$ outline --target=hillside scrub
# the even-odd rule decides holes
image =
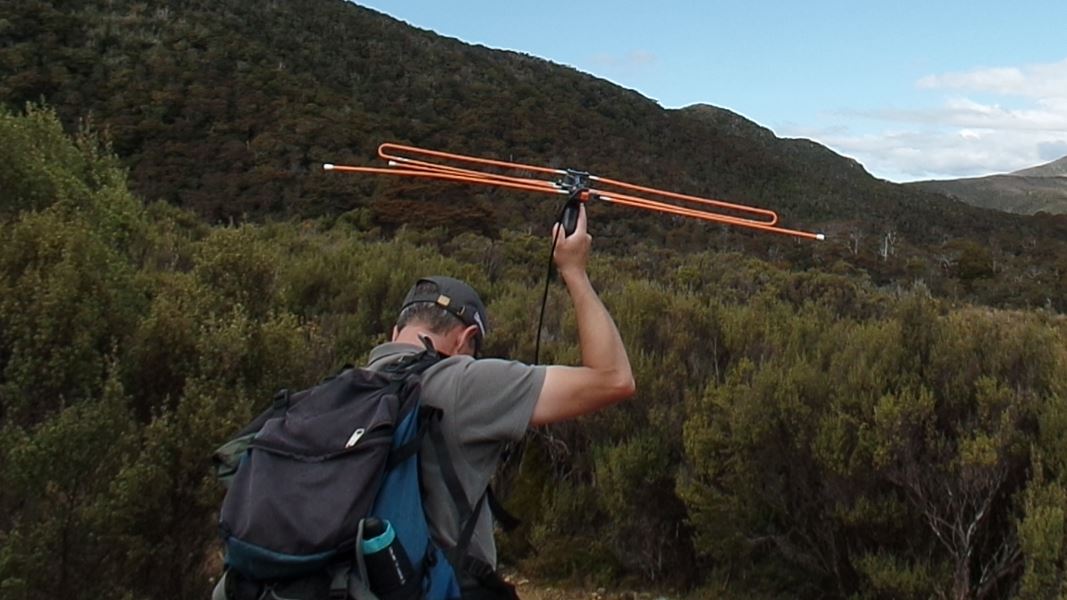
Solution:
[[[753,205],[779,212],[786,227],[825,232],[827,240],[817,244],[679,219],[605,203],[592,203],[600,252],[632,257],[636,239],[647,245],[637,255],[739,252],[789,270],[866,274],[876,286],[909,289],[921,281],[937,297],[1007,308],[1067,310],[1067,215],[1020,216],[969,206],[941,194],[876,179],[855,162],[809,140],[781,138],[730,110],[703,105],[667,110],[649,98],[587,74],[525,54],[473,46],[420,29],[344,0],[242,0],[190,1],[88,0],[74,3],[0,2],[0,107],[21,111],[26,103],[47,102],[70,131],[90,115],[92,127],[107,132],[115,155],[129,168],[128,188],[146,202],[167,202],[214,224],[294,218],[334,219],[344,213],[364,231],[378,227],[388,236],[411,227],[494,239],[550,221],[558,206],[542,195],[395,177],[355,176],[324,172],[321,164],[374,164],[376,144],[388,141],[503,160],[570,169],[682,193]],[[19,207],[37,207],[57,197],[83,194],[84,161],[53,143],[47,155],[9,155],[0,147],[0,189],[17,189],[5,173],[22,172],[40,158],[55,159],[50,189],[20,196]],[[661,261],[648,259],[641,274],[657,280],[665,276]]]
[[[1001,310],[940,300],[923,287],[883,291],[862,275],[816,270],[792,271],[741,253],[710,252],[656,256],[652,247],[646,256],[595,256],[590,274],[626,340],[639,387],[635,399],[581,420],[534,431],[499,476],[504,496],[526,525],[502,539],[502,560],[530,574],[597,584],[672,585],[722,597],[877,598],[1043,598],[1061,594],[1067,575],[1067,320],[1049,310]],[[91,134],[70,140],[47,110],[0,114],[0,144],[5,156],[33,156],[34,160],[0,162],[0,336],[0,599],[207,597],[220,562],[215,521],[222,492],[208,471],[211,450],[267,404],[275,388],[307,386],[348,362],[359,363],[388,330],[410,281],[425,273],[447,273],[468,279],[483,292],[494,324],[487,354],[530,361],[548,237],[506,228],[498,237],[407,229],[386,236],[357,212],[321,220],[211,227],[169,204],[143,205],[126,187],[125,172]],[[573,314],[561,285],[550,293],[541,360],[574,364],[579,358]]]

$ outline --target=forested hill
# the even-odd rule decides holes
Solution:
[[[670,111],[635,93],[572,69],[529,56],[469,45],[408,26],[379,13],[339,0],[268,2],[250,0],[143,2],[110,0],[78,3],[12,2],[0,9],[0,98],[12,108],[43,99],[69,124],[89,115],[113,137],[115,152],[131,166],[134,189],[148,200],[161,199],[193,209],[212,220],[270,214],[318,214],[354,208],[374,195],[396,196],[396,185],[320,174],[321,162],[368,162],[380,141],[399,140],[429,147],[575,168],[677,190],[756,203],[781,211],[791,222],[804,225],[859,220],[874,232],[893,226],[906,235],[923,239],[975,229],[1028,228],[1028,224],[872,179],[858,164],[804,140],[783,140],[733,114],[709,106]],[[470,195],[470,189],[441,192]]]
[[[603,249],[629,249],[635,239],[669,243],[674,250],[743,249],[804,268],[842,263],[881,282],[924,280],[938,293],[944,276],[1000,280],[976,299],[997,304],[1049,304],[1048,286],[1062,278],[1056,257],[1067,256],[1067,218],[1038,219],[973,208],[944,196],[876,180],[858,164],[808,140],[785,140],[728,110],[702,105],[667,111],[648,98],[578,71],[534,57],[460,43],[341,0],[252,1],[248,0],[143,2],[102,0],[73,3],[11,2],[0,4],[0,101],[14,111],[40,100],[54,108],[71,131],[85,118],[112,140],[113,150],[130,169],[131,187],[145,201],[162,200],[193,210],[212,222],[273,217],[336,215],[354,209],[387,231],[403,225],[497,236],[502,228],[524,228],[548,221],[556,208],[543,198],[458,186],[322,173],[320,163],[373,163],[376,144],[386,141],[576,169],[673,190],[763,206],[780,212],[786,226],[825,230],[830,240],[818,246],[789,244],[778,237],[724,234],[718,228],[637,214],[632,208],[596,207],[594,214]],[[970,282],[944,289],[974,292]]]

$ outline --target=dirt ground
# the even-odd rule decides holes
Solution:
[[[506,579],[517,587],[520,600],[673,600],[669,596],[647,592],[629,591],[614,591],[603,588],[595,589],[586,589],[566,587],[534,581],[528,579],[516,574],[507,574]]]

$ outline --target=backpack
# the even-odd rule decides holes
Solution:
[[[388,598],[453,599],[461,597],[457,571],[468,568],[466,552],[487,491],[473,507],[463,494],[438,427],[441,411],[420,404],[420,374],[441,358],[430,348],[381,371],[350,368],[310,389],[291,394],[285,389],[276,394],[273,404],[214,454],[216,475],[228,488],[220,513],[220,531],[224,543],[226,570],[212,597],[236,600],[268,598],[338,598],[373,599],[361,542],[364,524],[373,516],[388,522],[414,570],[413,583]],[[459,544],[446,552],[432,541],[423,507],[417,453],[427,437],[434,443],[444,476],[463,521]]]

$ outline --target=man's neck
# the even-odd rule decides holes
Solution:
[[[424,347],[423,339],[429,339],[435,347],[440,346],[441,339],[438,335],[428,331],[417,328],[407,327],[401,331],[394,337],[393,342],[404,343]]]

